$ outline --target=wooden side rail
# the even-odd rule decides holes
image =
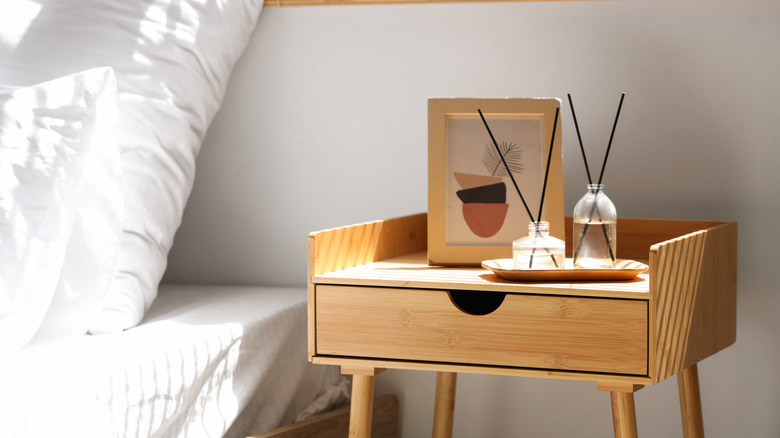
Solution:
[[[427,250],[427,214],[421,213],[416,215],[370,222],[315,232],[309,234],[309,281],[315,275]],[[707,230],[729,225],[733,225],[734,240],[736,241],[736,223],[688,220],[667,220],[620,218],[618,222],[617,257],[636,260],[648,260],[650,250],[654,245],[686,236],[697,231]],[[567,251],[571,250],[572,217],[565,217]]]
[[[309,281],[315,275],[426,250],[427,244],[427,213],[393,219],[376,221],[310,233],[309,238]]]
[[[312,279],[315,275],[427,250],[427,214],[423,213],[394,219],[377,221],[320,231],[311,233],[308,239],[308,317],[310,322],[308,326],[308,350],[310,359],[315,354],[316,328],[313,323],[315,307],[314,290]]]
[[[647,259],[649,250],[653,245],[695,232],[712,228],[723,224],[723,222],[690,220],[668,220],[650,219],[618,218],[617,252],[619,257],[629,259]]]
[[[723,222],[690,220],[668,220],[652,219],[618,218],[617,229],[617,257],[627,259],[642,261],[647,261],[649,250],[653,245],[698,231],[715,227],[723,224]],[[565,217],[566,234],[566,247],[567,257],[571,257],[572,243],[572,229],[573,225],[571,217]]]
[[[736,336],[737,237],[737,224],[732,222],[720,222],[710,227],[653,245],[650,249],[650,284],[651,302],[649,319],[650,329],[650,376],[658,382],[674,375],[735,342]]]

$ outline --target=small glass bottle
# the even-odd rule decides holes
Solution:
[[[589,184],[587,193],[579,200],[574,209],[573,216],[573,264],[575,268],[596,269],[614,268],[616,257],[616,227],[617,215],[615,206],[603,190],[603,184]]]
[[[561,240],[549,235],[550,226],[548,221],[541,221],[537,222],[529,222],[528,229],[528,236],[522,237],[513,242],[513,256],[515,269],[521,269],[525,270],[534,269],[563,269],[565,258],[565,242]]]

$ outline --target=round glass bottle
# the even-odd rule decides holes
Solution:
[[[616,253],[616,227],[617,215],[615,206],[603,190],[603,184],[589,184],[587,193],[579,200],[574,209],[573,216],[573,264],[575,268],[598,269],[611,268],[615,267]]]
[[[548,221],[540,221],[538,222],[529,222],[528,229],[528,235],[520,238],[513,242],[513,256],[515,269],[521,269],[525,270],[534,269],[561,269],[564,267],[565,253],[565,242],[549,235],[550,226]]]

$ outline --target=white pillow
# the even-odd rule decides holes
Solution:
[[[96,69],[33,86],[0,93],[0,357],[12,354],[28,343],[40,326],[55,294],[74,223],[79,212],[79,205],[85,188],[92,153],[99,150],[106,138],[112,138],[111,126],[105,126],[101,107],[108,105],[115,89],[112,70]]]
[[[101,65],[111,65],[116,73],[118,92],[118,138],[124,175],[125,203],[122,244],[115,277],[102,315],[89,330],[94,333],[111,332],[132,327],[139,322],[154,299],[167,262],[167,256],[193,183],[196,157],[207,128],[220,106],[231,70],[243,50],[256,23],[262,4],[259,0],[149,2],[105,0],[44,0],[35,2],[19,0],[23,4],[33,7],[4,8],[5,19],[16,25],[0,28],[0,81],[21,84]]]
[[[106,80],[95,104],[96,121],[89,153],[85,158],[84,169],[85,184],[66,251],[56,291],[43,321],[31,343],[52,341],[68,336],[85,334],[100,313],[116,271],[121,242],[124,201],[122,174],[119,150],[116,140],[116,84],[113,71],[109,68],[88,71],[105,72]]]

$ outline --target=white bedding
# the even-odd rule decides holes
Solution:
[[[209,124],[219,110],[231,72],[252,34],[262,7],[262,0],[151,0],[129,1],[105,0],[15,0],[0,3],[0,275],[0,344],[0,356],[15,353],[33,338],[90,333],[115,333],[137,325],[154,301],[194,178],[196,159]],[[108,160],[81,157],[91,151]],[[37,214],[48,208],[57,214]],[[13,96],[3,96],[3,91],[13,90]]]
[[[201,286],[162,285],[157,299],[142,324],[123,333],[95,336],[79,336],[47,345],[30,345],[9,361],[0,365],[0,436],[161,437],[231,437],[263,432],[292,421],[318,398],[330,398],[345,391],[345,382],[335,368],[308,364],[306,357],[306,291],[300,288]]]

